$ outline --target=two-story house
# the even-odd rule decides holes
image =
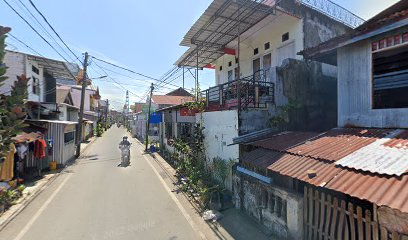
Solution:
[[[403,94],[407,92],[406,58],[408,35],[408,0],[403,0],[390,7],[350,32],[302,52],[305,58],[309,58],[338,66],[338,127],[324,132],[296,131],[286,131],[278,133],[264,132],[239,137],[234,140],[245,150],[241,157],[233,177],[235,206],[252,216],[278,236],[291,239],[405,239],[408,232],[408,193],[406,185],[408,181],[408,97]]]
[[[68,114],[68,109],[72,112],[76,112],[69,104],[69,100],[66,95],[63,97],[58,93],[57,84],[62,81],[74,82],[75,76],[71,70],[76,68],[74,64],[66,63],[61,61],[14,51],[7,50],[4,61],[8,68],[6,72],[7,79],[4,85],[0,87],[0,91],[7,94],[17,77],[23,74],[30,78],[28,85],[28,94],[26,108],[28,115],[27,122],[46,129],[45,138],[52,143],[52,148],[46,152],[50,153],[49,161],[55,160],[58,164],[63,165],[68,161],[73,159],[75,154],[75,127],[77,123],[76,113]],[[47,167],[49,164],[43,164],[42,167]]]
[[[239,145],[230,145],[236,137],[272,127],[277,131],[282,129],[293,130],[323,131],[336,126],[337,114],[337,72],[336,67],[323,63],[304,61],[302,56],[295,54],[303,49],[312,47],[349,31],[364,21],[345,9],[329,1],[325,1],[324,7],[317,1],[287,0],[277,1],[227,0],[214,0],[186,34],[180,45],[188,47],[187,51],[175,62],[180,67],[212,68],[215,72],[215,86],[203,91],[200,97],[205,102],[206,110],[200,117],[204,126],[207,161],[219,157],[226,160],[232,159],[237,161],[240,154]]]

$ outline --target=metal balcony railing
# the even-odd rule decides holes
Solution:
[[[213,87],[201,92],[202,96],[206,104],[208,110],[231,109],[241,109],[239,110],[250,108],[266,108],[268,103],[274,103],[274,83],[270,82],[269,70],[260,70],[251,76],[229,82]]]

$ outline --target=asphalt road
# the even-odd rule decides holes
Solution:
[[[65,171],[52,182],[50,186],[39,195],[15,218],[0,233],[0,239],[9,240],[54,240],[89,239],[93,240],[126,239],[200,239],[199,235],[194,231],[192,226],[169,194],[157,175],[147,161],[142,155],[140,146],[132,146],[131,166],[125,168],[118,166],[120,162],[120,152],[117,146],[126,130],[113,127],[86,149],[84,158],[79,160]]]

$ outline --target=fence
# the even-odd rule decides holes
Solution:
[[[402,235],[396,232],[391,232],[381,226],[374,220],[371,211],[365,210],[364,215],[362,208],[351,203],[346,204],[344,200],[339,201],[337,198],[310,188],[304,187],[304,211],[303,215],[304,225],[304,239],[310,240],[313,239],[326,240],[330,239],[363,240],[398,240],[402,239]]]

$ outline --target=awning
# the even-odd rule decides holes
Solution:
[[[39,66],[43,68],[45,72],[49,73],[50,74],[55,78],[73,79],[77,79],[76,78],[71,71],[70,71],[65,62],[60,61],[32,55],[27,55],[27,59],[33,61],[34,61],[39,64]]]
[[[184,37],[180,45],[190,47],[180,58],[175,64],[179,66],[186,66],[197,67],[197,59],[199,63],[198,67],[204,67],[208,64],[210,64],[223,55],[226,51],[226,45],[238,37],[239,34],[245,32],[269,15],[275,13],[275,1],[267,0],[214,0],[203,14],[190,29]]]

